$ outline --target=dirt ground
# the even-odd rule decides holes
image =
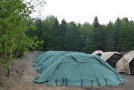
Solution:
[[[134,76],[132,75],[126,75],[122,74],[122,78],[123,76],[127,81],[128,79],[128,83],[122,85],[116,86],[105,86],[101,87],[101,86],[92,87],[86,86],[87,87],[73,86],[52,86],[41,84],[37,84],[30,81],[35,78],[35,77],[39,75],[36,71],[35,72],[36,67],[32,67],[32,61],[42,53],[41,51],[32,51],[30,52],[25,53],[25,57],[20,60],[19,58],[18,60],[13,62],[11,66],[10,72],[10,76],[8,80],[8,78],[4,76],[2,76],[1,72],[0,75],[0,90],[134,90]]]

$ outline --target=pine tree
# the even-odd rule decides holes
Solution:
[[[66,41],[65,40],[65,35],[67,28],[67,24],[65,20],[63,19],[61,22],[59,30],[59,34],[60,38],[59,43],[61,47],[60,50],[64,50],[62,51],[66,50],[65,45]]]
[[[114,42],[114,50],[118,52],[119,50],[119,35],[121,28],[121,21],[118,17],[115,23],[114,36],[113,38]]]
[[[94,38],[94,42],[95,48],[94,49],[98,50],[96,49],[100,50],[104,50],[105,46],[104,48],[105,44],[105,37],[104,39],[105,35],[104,37],[105,34],[104,34],[102,25],[99,24],[99,21],[97,15],[94,19],[93,24]]]
[[[57,19],[58,18],[53,17],[55,16],[50,16],[48,17],[47,17],[43,24],[43,29],[44,27],[43,31],[43,35],[42,38],[43,36],[44,46],[43,47],[45,51],[48,50],[59,50],[60,46],[58,45],[59,39],[59,32],[58,34],[59,30],[59,23]]]
[[[106,37],[106,42],[105,45],[106,43],[106,47],[105,51],[113,51],[114,47],[113,34],[114,24],[111,22],[110,22],[106,25],[105,29],[106,35],[105,39]]]

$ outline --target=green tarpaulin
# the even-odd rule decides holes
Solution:
[[[34,60],[35,64],[41,61],[43,61],[41,66],[37,71],[41,74],[33,80],[32,81],[37,83],[41,83],[49,85],[54,85],[73,86],[97,86],[114,85],[112,86],[123,84],[127,82],[127,80],[123,79],[108,63],[103,60],[98,56],[89,54],[74,52],[67,52],[63,54],[64,53],[61,51],[57,51],[57,54],[56,51],[49,51],[49,53],[48,55],[46,51],[45,55],[44,53],[36,59]],[[47,59],[50,53],[51,54],[53,55],[52,53],[55,53],[54,56],[50,58]],[[61,52],[62,54],[60,54]],[[36,61],[38,62],[35,62]]]
[[[39,59],[37,60],[39,61],[34,64],[33,65],[33,66],[37,66],[40,67],[36,70],[39,74],[40,73],[46,69],[56,61],[62,57],[63,56],[67,54],[76,54],[80,52],[74,52],[60,51],[49,51],[45,52],[45,56],[43,52],[44,57],[40,58],[42,55],[40,56],[36,59],[35,60]],[[34,60],[34,62],[35,62],[35,61]]]
[[[32,62],[36,64],[31,65],[34,66],[37,67],[35,66],[41,67],[43,65],[44,61],[48,60],[54,56],[60,53],[64,53],[64,51],[49,51],[45,52],[42,54]]]

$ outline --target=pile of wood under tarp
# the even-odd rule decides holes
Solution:
[[[106,62],[110,64],[113,68],[116,68],[116,63],[124,56],[122,54],[114,53],[109,59],[108,58]]]
[[[130,63],[129,62],[130,69],[130,73],[133,74],[134,74],[134,57]]]
[[[114,68],[116,68],[116,64],[123,56],[121,53],[117,52],[106,52],[102,54],[101,57],[102,59],[108,63]]]

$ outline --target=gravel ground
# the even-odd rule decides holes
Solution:
[[[52,86],[41,84],[37,84],[30,81],[35,78],[35,77],[39,75],[37,72],[35,72],[36,67],[32,67],[32,61],[42,53],[43,52],[37,51],[33,51],[25,53],[25,57],[20,60],[19,59],[16,61],[12,63],[12,67],[10,73],[10,78],[8,79],[8,83],[11,83],[9,84],[4,87],[1,87],[0,85],[0,90],[134,90],[134,76],[132,75],[127,75],[121,74],[123,78],[125,78],[127,81],[128,79],[128,83],[122,85],[116,86],[106,86],[100,87],[102,86],[91,87],[87,86],[83,87],[77,86]]]

